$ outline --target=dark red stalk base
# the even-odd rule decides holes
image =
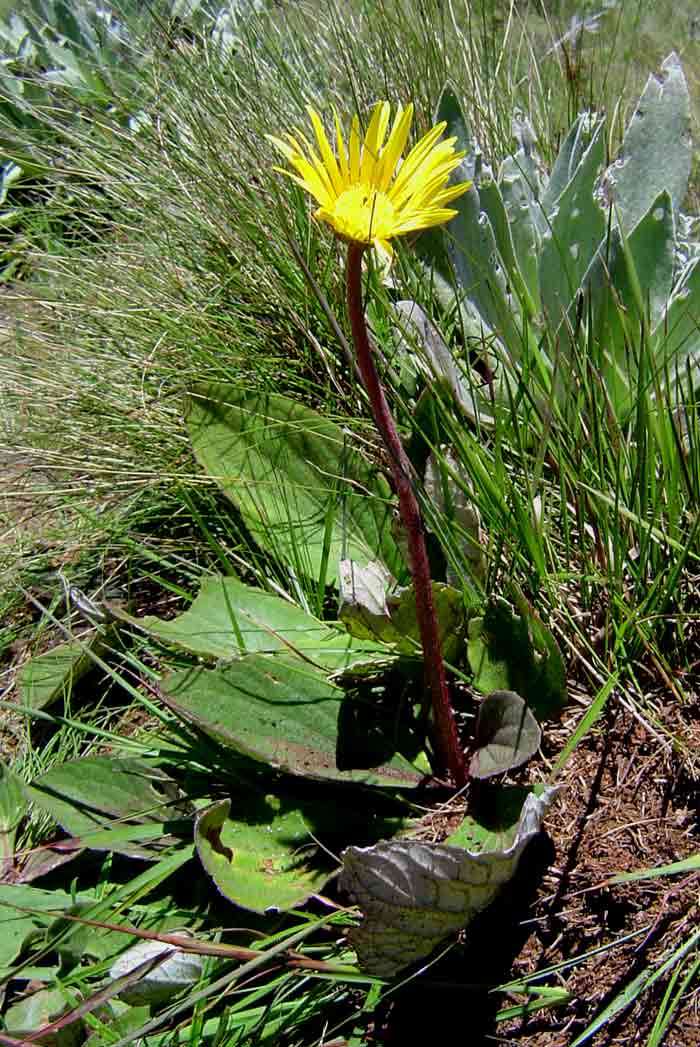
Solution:
[[[364,246],[352,243],[348,249],[347,272],[347,295],[349,316],[357,355],[357,362],[370,402],[375,422],[388,451],[402,519],[407,534],[410,563],[416,598],[417,616],[423,652],[426,680],[432,697],[437,755],[442,764],[442,770],[450,775],[459,789],[467,782],[466,761],[459,740],[450,700],[435,610],[422,518],[411,480],[411,466],[401,443],[376,369],[365,322],[362,299],[361,264]]]

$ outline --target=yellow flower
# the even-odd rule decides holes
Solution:
[[[390,116],[389,102],[378,102],[375,107],[363,143],[360,138],[359,119],[353,118],[347,148],[338,117],[335,113],[336,149],[334,154],[317,111],[308,107],[316,141],[317,150],[301,132],[285,135],[286,141],[269,135],[270,140],[284,156],[294,171],[277,168],[311,194],[319,205],[314,216],[328,223],[343,240],[358,244],[375,246],[380,252],[391,253],[389,239],[449,221],[457,212],[445,206],[468,190],[470,181],[447,187],[450,173],[459,165],[465,154],[454,150],[455,137],[440,141],[446,122],[436,125],[417,143],[401,163],[401,155],[408,139],[414,106],[399,107],[387,138]]]

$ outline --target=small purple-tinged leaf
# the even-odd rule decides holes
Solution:
[[[538,749],[541,739],[541,730],[535,718],[521,697],[512,691],[495,691],[484,699],[479,708],[475,733],[476,750],[470,764],[470,773],[472,777],[483,779],[512,770],[526,762]]]

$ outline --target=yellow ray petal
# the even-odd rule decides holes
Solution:
[[[366,133],[362,151],[360,174],[360,180],[371,185],[375,185],[375,173],[379,163],[381,150],[385,137],[390,115],[390,107],[388,102],[381,102],[376,104]]]
[[[390,189],[389,194],[393,199],[395,194],[399,194],[403,189],[408,181],[413,177],[436,144],[444,130],[444,123],[438,125],[426,134],[412,149],[399,169],[396,181]]]
[[[309,105],[307,109],[311,120],[323,165],[329,176],[334,191],[338,194],[342,191],[342,181],[337,162],[332,150],[319,116]]]
[[[354,116],[352,121],[349,139],[349,175],[350,185],[359,181],[360,171],[360,135],[359,120],[357,116]]]
[[[433,207],[438,201],[447,202],[457,198],[467,192],[472,184],[469,180],[451,184],[445,179],[439,178],[428,186],[425,193],[416,194],[410,201],[410,206],[416,208],[428,204]]]
[[[331,203],[333,196],[329,191],[327,181],[321,178],[311,164],[300,154],[295,154],[288,160],[296,170],[296,174],[284,169],[277,169],[287,175],[308,191],[320,204],[327,205]]]
[[[284,169],[275,167],[274,170],[278,171],[283,174],[297,184],[308,193],[315,198],[318,203],[323,204],[327,201],[327,196],[325,196],[322,184],[315,182],[311,182],[307,179],[299,175]]]
[[[474,185],[470,180],[445,189],[436,194],[431,202],[433,206],[440,207],[456,199],[468,191]]]
[[[336,132],[336,145],[338,157],[338,162],[342,180],[344,186],[349,185],[349,171],[348,158],[339,118],[337,111],[334,108],[334,120]]]
[[[409,104],[405,110],[398,108],[394,124],[382,155],[380,169],[377,173],[377,185],[380,190],[386,191],[393,176],[400,157],[406,144],[410,130],[413,114],[413,105]]]
[[[427,228],[436,225],[446,223],[458,213],[452,209],[432,208],[418,212],[414,214],[401,223],[397,225],[393,231],[393,235],[403,235],[409,232]]]
[[[439,172],[428,179],[417,184],[416,190],[405,200],[404,205],[413,208],[419,208],[425,202],[432,203],[436,195],[448,188],[447,183],[449,175],[449,172]],[[397,201],[393,201],[395,206],[397,206]],[[458,183],[462,185],[465,183]]]

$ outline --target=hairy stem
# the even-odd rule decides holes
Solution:
[[[398,497],[401,517],[407,536],[411,570],[416,598],[417,616],[423,652],[426,681],[431,694],[437,755],[443,772],[447,772],[460,789],[467,780],[465,757],[460,745],[450,700],[435,608],[422,519],[412,480],[410,463],[401,444],[375,364],[366,326],[362,301],[361,264],[364,247],[358,244],[351,244],[348,250],[347,273],[347,296],[349,316],[357,355],[357,362],[370,402],[374,419],[389,454],[391,468]]]

